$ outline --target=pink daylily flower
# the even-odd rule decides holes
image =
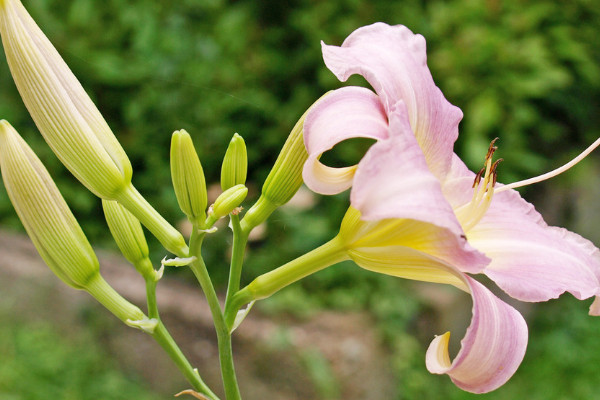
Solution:
[[[399,277],[451,284],[471,294],[473,299],[473,317],[458,354],[451,362],[447,350],[448,334],[436,337],[427,351],[426,364],[430,372],[449,375],[458,388],[477,393],[489,392],[504,384],[514,373],[523,359],[527,343],[527,325],[520,314],[467,274],[484,273],[510,296],[522,301],[545,301],[570,291],[578,300],[600,295],[600,252],[591,242],[565,229],[548,226],[534,207],[508,186],[496,185],[496,164],[492,162],[493,143],[486,157],[486,169],[479,174],[472,173],[453,152],[462,112],[447,101],[435,84],[426,63],[425,39],[404,27],[379,23],[355,30],[340,47],[322,44],[326,66],[343,82],[353,74],[363,75],[376,92],[358,87],[345,87],[329,93],[313,107],[307,116],[304,127],[305,144],[309,155],[302,175],[308,187],[321,194],[336,194],[351,187],[351,206],[339,230],[349,256],[361,267]],[[377,139],[357,166],[332,169],[319,162],[320,155],[342,141],[356,137]],[[589,309],[592,316],[600,313],[599,300]]]

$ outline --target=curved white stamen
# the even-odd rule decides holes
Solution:
[[[496,192],[501,192],[507,190],[516,188],[536,183],[549,179],[562,173],[569,169],[578,163],[582,160],[600,145],[600,137],[595,142],[579,155],[568,163],[556,169],[544,174],[531,178],[502,186],[495,189]]]

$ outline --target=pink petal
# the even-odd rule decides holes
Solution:
[[[306,184],[313,191],[324,194],[335,194],[347,189],[352,185],[355,167],[341,168],[334,168],[328,167],[319,162],[320,155],[346,139],[360,137],[378,139],[385,139],[388,135],[387,118],[377,95],[368,89],[357,87],[346,87],[328,93],[312,107],[307,116],[304,125],[304,141],[309,156],[304,166],[303,177]]]
[[[584,299],[600,293],[600,252],[592,243],[578,235],[561,228],[549,227],[531,203],[526,202],[514,189],[495,194],[490,207],[480,222],[467,233],[468,240],[476,248],[493,260],[483,272],[512,297],[524,301],[545,301],[559,296],[566,291],[580,299]],[[473,173],[456,157],[443,189],[447,199],[456,209],[470,200],[472,192]]]
[[[475,393],[485,393],[496,389],[505,383],[515,372],[522,361],[526,350],[528,333],[526,324],[522,316],[513,308],[499,299],[481,284],[471,278],[465,276],[466,283],[469,285],[473,299],[473,315],[471,323],[461,343],[461,350],[451,363],[448,353],[447,342],[449,333],[435,338],[429,346],[426,356],[426,364],[429,371],[438,374],[448,374],[456,385],[463,390]]]
[[[454,143],[458,135],[458,123],[463,118],[460,109],[449,103],[435,84],[426,63],[426,52],[425,39],[420,35],[415,35],[405,26],[389,26],[381,22],[355,30],[344,42],[341,47],[323,45],[323,54],[326,65],[341,81],[346,81],[352,74],[359,74],[366,78],[380,97],[385,110],[389,113],[396,102],[403,99],[407,107],[410,123],[419,144],[423,150],[430,169],[439,179],[443,179],[450,165]]]
[[[496,194],[486,215],[467,235],[471,244],[493,260],[483,272],[488,276],[500,287],[512,297],[524,301],[545,301],[552,298],[556,298],[566,291],[571,293],[579,299],[584,299],[600,293],[600,252],[592,243],[578,235],[561,228],[547,226],[541,217],[530,204],[523,200],[516,191],[511,190]]]

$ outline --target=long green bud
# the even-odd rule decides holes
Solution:
[[[77,179],[92,192],[102,198],[119,201],[151,231],[168,250],[180,256],[186,256],[189,251],[182,236],[150,206],[131,184],[132,168],[129,159],[104,119],[69,68],[53,46],[18,0],[3,0],[0,4],[0,32],[7,60],[14,80],[23,100],[38,128],[55,154]]]
[[[53,46],[18,0],[4,0],[0,5],[0,31],[7,60],[16,85],[28,110],[46,141],[60,160],[90,191],[103,198],[113,198],[115,194],[124,189],[131,181],[132,169],[129,159],[104,119],[79,82]]]
[[[7,192],[12,203],[28,234],[42,258],[54,273],[67,284],[77,289],[85,289],[122,321],[145,319],[141,310],[124,299],[107,284],[99,273],[99,264],[96,256],[87,239],[46,169],[35,154],[7,121],[0,120],[0,167]]]
[[[245,230],[250,230],[266,220],[273,211],[278,207],[288,202],[300,188],[303,182],[302,172],[303,166],[308,157],[303,138],[303,126],[308,109],[297,122],[290,133],[272,169],[266,179],[262,189],[261,195],[258,200],[248,211],[245,215],[242,223]]]
[[[44,260],[56,275],[72,287],[83,289],[92,278],[99,273],[99,263],[87,239],[46,169],[34,153],[8,122],[3,119],[0,123],[0,162],[3,180],[12,203],[27,232]]]

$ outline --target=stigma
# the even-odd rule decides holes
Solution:
[[[490,144],[486,155],[483,168],[476,174],[473,184],[473,194],[470,202],[456,209],[455,213],[462,227],[464,232],[468,232],[472,228],[481,220],[489,208],[493,197],[497,180],[497,168],[502,159],[493,161],[493,156],[498,147],[494,145],[499,138],[495,138]]]

